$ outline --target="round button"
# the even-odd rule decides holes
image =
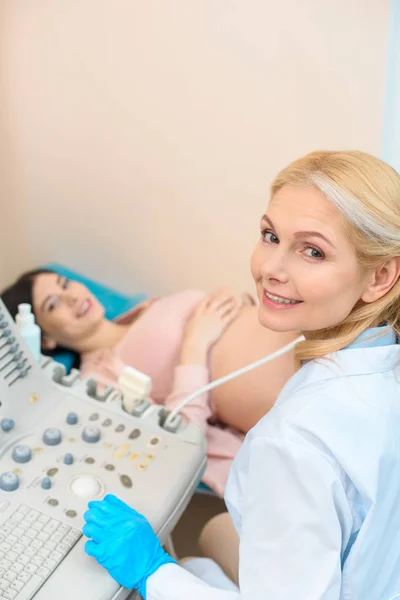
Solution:
[[[80,497],[91,497],[95,496],[99,494],[101,490],[101,486],[98,480],[93,477],[89,475],[81,475],[72,481],[71,486],[71,491],[76,495]]]
[[[130,432],[129,439],[134,440],[132,439],[137,439],[141,434],[141,433],[140,429],[135,428],[131,433]]]
[[[125,425],[121,424],[119,424],[115,429],[116,432],[123,432],[125,429]]]
[[[89,464],[93,464],[95,463],[95,459],[92,457],[89,457],[85,458],[85,463]]]
[[[99,419],[99,414],[97,413],[93,413],[89,418],[90,421],[95,421]]]
[[[46,490],[50,489],[52,485],[52,482],[50,478],[48,477],[44,477],[46,478],[43,478],[41,483],[41,487]]]
[[[72,454],[70,453],[66,453],[63,460],[64,464],[69,465],[73,464],[74,460],[74,458]]]
[[[58,468],[53,467],[49,469],[48,468],[47,475],[51,477],[55,476],[58,472]]]
[[[73,425],[77,424],[78,420],[78,415],[74,412],[69,412],[66,419],[67,424],[72,425]]]
[[[57,499],[53,498],[52,498],[48,500],[48,504],[53,507],[58,506],[59,502]]]
[[[71,509],[66,512],[66,516],[70,517],[68,518],[73,518],[77,516],[77,512],[74,510]]]
[[[32,451],[30,447],[25,445],[18,445],[13,448],[12,455],[13,460],[18,463],[26,463],[30,461],[32,457]]]
[[[18,489],[19,485],[19,476],[12,472],[4,472],[0,477],[0,489],[4,491],[14,491]]]
[[[43,441],[46,445],[53,446],[60,444],[62,440],[62,434],[60,430],[56,428],[47,428],[44,432],[43,437]]]
[[[106,464],[105,467],[105,469],[109,471],[113,471],[115,470],[115,466],[112,464]]]
[[[95,427],[85,427],[82,433],[82,440],[88,443],[95,443],[99,441],[101,436],[101,433],[99,428]]]
[[[4,418],[6,419],[2,419],[0,423],[1,429],[6,432],[7,432],[13,429],[15,425],[15,421],[12,419],[8,419]]]
[[[132,486],[132,481],[130,477],[124,474],[120,476],[120,480],[123,486],[127,488],[131,488]]]

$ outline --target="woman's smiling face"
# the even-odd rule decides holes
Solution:
[[[261,238],[252,254],[251,271],[255,281],[260,302],[259,317],[261,324],[275,331],[314,331],[337,325],[345,319],[362,296],[369,279],[369,274],[362,270],[357,261],[355,250],[347,238],[341,215],[317,188],[310,186],[298,186],[284,185],[273,197],[261,222]]]

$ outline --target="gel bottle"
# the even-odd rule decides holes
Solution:
[[[31,305],[27,303],[18,304],[18,313],[16,316],[15,321],[20,333],[29,347],[36,361],[40,362],[41,352],[41,331],[39,326],[35,322],[35,318],[31,311]]]

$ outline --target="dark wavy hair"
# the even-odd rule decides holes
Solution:
[[[46,269],[36,269],[24,273],[13,283],[2,292],[0,296],[7,309],[14,319],[18,311],[18,305],[22,303],[29,303],[32,307],[32,311],[34,310],[33,303],[33,286],[37,276],[44,273],[53,273],[53,271]]]
[[[32,310],[34,313],[33,300],[33,288],[36,277],[41,274],[50,273],[54,273],[56,272],[49,269],[43,269],[39,268],[24,273],[13,283],[4,290],[0,295],[1,299],[14,320],[18,310],[18,305],[22,303],[28,303],[32,306]],[[41,349],[42,353],[50,356],[55,356],[60,350],[64,350],[59,346],[54,350]]]

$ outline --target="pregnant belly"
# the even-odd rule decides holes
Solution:
[[[255,425],[258,421],[273,405],[281,389],[294,372],[294,351],[233,380],[217,388],[211,392],[211,398],[216,408],[218,418],[223,422],[245,432]],[[295,333],[277,333],[262,327],[259,323],[257,314],[258,309],[255,305],[243,308],[237,319],[232,323],[212,350],[210,359],[211,379],[215,380],[233,371],[260,359],[293,340],[299,334]]]

